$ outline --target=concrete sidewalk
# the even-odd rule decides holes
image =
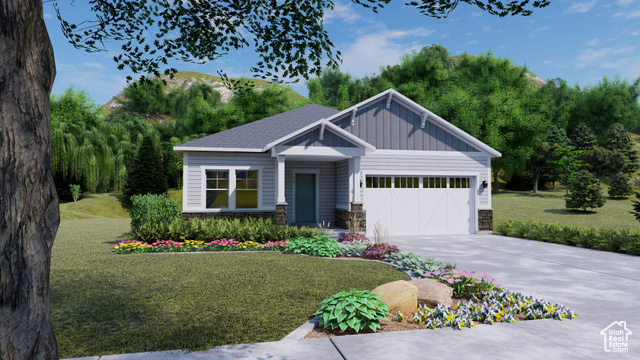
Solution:
[[[460,269],[487,273],[508,289],[565,305],[578,314],[578,319],[565,321],[547,320],[522,321],[515,324],[478,325],[474,328],[455,331],[450,329],[424,330],[357,335],[305,340],[287,340],[276,342],[224,346],[206,351],[187,353],[176,351],[115,355],[85,358],[97,360],[131,360],[152,359],[165,360],[230,359],[494,359],[640,359],[640,258],[624,255],[486,234],[450,236],[397,237],[394,242],[403,252],[411,251],[454,264]],[[634,333],[628,337],[628,353],[605,352],[605,337],[599,333],[615,321],[626,321],[627,328]]]

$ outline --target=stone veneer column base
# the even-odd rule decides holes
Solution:
[[[279,225],[287,225],[287,203],[277,203],[276,205],[275,220],[276,224]]]
[[[493,231],[493,210],[478,210],[478,230],[481,231]]]
[[[350,206],[350,210],[335,209],[335,225],[342,228],[347,229],[349,228],[349,222],[353,220],[359,220],[360,224],[359,231],[364,233],[366,230],[366,211],[363,210],[363,205],[361,204],[352,203]]]

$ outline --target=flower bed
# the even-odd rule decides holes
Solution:
[[[206,243],[203,241],[187,240],[183,242],[178,242],[171,240],[163,240],[148,244],[146,242],[137,240],[126,240],[118,243],[114,246],[113,251],[119,254],[142,253],[173,252],[187,252],[210,251],[280,251],[284,250],[287,244],[287,240],[269,242],[265,244],[261,244],[251,241],[240,242],[234,239],[220,239]]]

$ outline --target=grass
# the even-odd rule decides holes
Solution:
[[[81,199],[76,202],[60,203],[60,215],[62,220],[86,219],[101,218],[118,218],[129,217],[129,212],[131,205],[128,199],[122,193],[103,193],[97,194],[85,193]]]
[[[592,228],[613,229],[626,229],[630,228],[637,229],[639,224],[631,213],[631,200],[636,197],[620,200],[607,199],[604,207],[584,212],[565,209],[564,188],[554,191],[540,191],[536,195],[529,191],[514,191],[502,190],[498,193],[492,194],[492,204],[494,211],[494,228],[506,220],[514,220],[525,221],[529,220]],[[603,192],[606,196],[608,186],[603,183]],[[638,191],[637,186],[633,188]]]
[[[129,218],[94,218],[96,219],[63,221],[53,247],[51,270],[51,318],[62,358],[173,349],[203,350],[220,345],[279,340],[312,317],[324,298],[351,288],[370,290],[384,283],[409,277],[388,265],[369,262],[332,260],[277,253],[232,253],[140,254],[118,255],[111,251],[112,244],[123,239],[122,234],[129,230]]]

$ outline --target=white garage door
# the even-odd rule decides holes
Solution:
[[[373,235],[375,225],[378,221],[389,230],[391,235],[443,234],[466,234],[475,232],[475,196],[473,190],[473,178],[469,177],[451,176],[428,177],[418,176],[367,176],[364,194],[364,207],[366,211],[367,225],[367,234]]]

